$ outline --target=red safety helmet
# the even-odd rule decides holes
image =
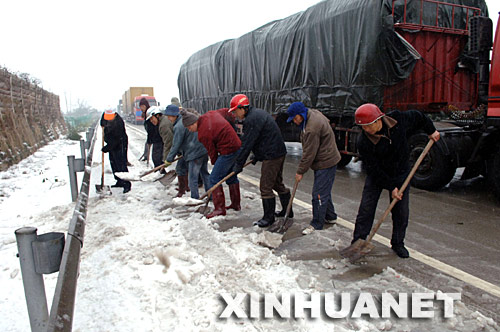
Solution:
[[[231,112],[238,108],[249,106],[249,100],[247,96],[243,94],[237,94],[231,99],[229,111],[227,112]]]
[[[373,123],[385,115],[375,104],[367,103],[366,103],[357,108],[355,112],[355,120],[356,124],[361,125],[368,125]]]

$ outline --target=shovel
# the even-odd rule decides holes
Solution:
[[[375,247],[371,242],[373,237],[378,230],[380,226],[395,205],[398,201],[397,199],[393,199],[391,203],[382,216],[372,229],[367,239],[368,240],[359,239],[349,246],[345,248],[340,251],[340,255],[345,258],[349,259],[351,263],[354,262],[369,253]],[[432,146],[434,142],[431,138],[415,163],[408,176],[401,187],[400,192],[404,192],[410,181],[413,176],[424,158]]]
[[[209,198],[212,192],[224,182],[237,173],[233,172],[232,172],[218,182],[200,197],[200,200],[206,199],[205,201],[194,203],[189,203],[184,205],[187,206],[197,206],[203,204],[206,206],[198,208],[197,212],[204,214],[205,213],[208,206],[208,204],[210,200]],[[244,168],[249,165],[253,161],[251,160],[244,164],[243,168]]]
[[[110,186],[105,186],[104,183],[104,170],[105,154],[106,153],[102,152],[102,160],[101,165],[102,163],[102,169],[101,184],[95,184],[97,193],[111,195],[112,193]],[[104,147],[104,127],[102,127],[102,147]]]
[[[144,172],[138,175],[137,174],[133,175],[130,174],[132,173],[125,172],[119,173],[115,173],[115,175],[124,180],[131,181],[141,181],[142,178],[147,175],[151,174],[151,173],[159,171],[165,168],[166,167],[165,163],[154,168]],[[175,170],[174,170],[167,172],[164,176],[174,173],[174,178],[172,178],[172,182],[175,177]],[[174,162],[178,160],[183,157],[182,156],[178,156],[180,157],[175,158],[173,162]],[[156,180],[161,180],[161,178],[160,178]]]
[[[163,176],[155,180],[155,181],[159,181],[162,185],[166,186],[170,184],[177,176],[177,174],[175,170],[173,170],[166,172]],[[179,156],[175,158],[173,162],[174,162],[183,157],[181,156]]]
[[[293,218],[289,218],[289,216],[294,198],[298,185],[299,182],[296,180],[293,188],[291,197],[289,203],[288,202],[286,213],[284,218],[277,223],[269,227],[268,230],[270,232],[276,232],[282,234],[284,234],[292,225],[294,221],[294,219]]]
[[[155,181],[159,181],[162,185],[167,186],[171,183],[173,182],[173,181],[177,176],[177,174],[175,170],[172,170],[165,173],[162,177],[155,180]]]

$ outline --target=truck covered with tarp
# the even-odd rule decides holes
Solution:
[[[181,66],[178,78],[178,85],[183,106],[194,108],[201,112],[229,106],[231,98],[238,93],[247,94],[251,104],[273,114],[286,140],[296,140],[300,131],[296,125],[286,123],[286,110],[292,102],[301,101],[308,107],[318,109],[330,119],[342,157],[339,167],[345,165],[357,154],[356,143],[360,130],[354,124],[354,111],[364,103],[376,103],[383,111],[415,109],[431,115],[443,139],[435,144],[413,178],[413,184],[423,189],[438,189],[453,179],[457,167],[465,167],[462,178],[470,178],[481,174],[489,177],[500,195],[500,117],[496,115],[496,88],[500,83],[500,78],[490,74],[490,51],[499,48],[498,43],[492,41],[492,22],[488,17],[488,10],[484,0],[325,0],[299,13],[269,23],[235,39],[221,41],[196,52]],[[416,159],[426,143],[426,136],[416,135],[409,138],[411,157]]]
[[[231,98],[235,93],[246,93],[252,104],[274,114],[285,112],[287,107],[294,101],[300,101],[309,106],[320,110],[330,117],[339,117],[352,114],[359,105],[370,102],[383,106],[386,89],[408,78],[414,69],[420,54],[395,30],[395,24],[404,21],[408,24],[435,26],[438,18],[438,28],[465,30],[470,16],[488,13],[484,1],[451,0],[445,1],[461,6],[447,6],[431,1],[353,0],[327,0],[319,3],[301,12],[280,20],[273,21],[236,39],[221,41],[193,54],[181,68],[178,79],[181,100],[186,107],[192,107],[202,112],[228,106]],[[460,5],[473,5],[482,12],[476,12]]]

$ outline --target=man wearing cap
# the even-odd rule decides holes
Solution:
[[[150,121],[153,110],[158,114],[159,108],[156,106],[148,108],[146,113],[145,126],[147,133],[147,142],[148,146],[152,147],[152,151],[151,156],[153,161],[154,167],[160,166],[163,162],[162,153],[163,155],[163,143],[161,135],[160,137],[158,126],[155,125]]]
[[[100,123],[104,130],[104,140],[107,144],[102,148],[102,152],[109,153],[109,158],[112,171],[117,182],[111,187],[123,187],[123,193],[128,193],[131,189],[131,182],[121,179],[114,174],[117,172],[128,172],[127,163],[127,153],[128,137],[126,133],[124,121],[122,119],[114,110],[106,110],[102,115]]]
[[[182,106],[178,98],[176,97],[172,97],[171,100],[171,104],[177,106],[180,110],[182,107]]]
[[[140,103],[139,101],[139,106],[142,112],[142,117],[144,121],[143,124],[144,128],[147,133],[148,127],[146,120],[147,115],[147,111],[150,107],[148,100],[145,98],[141,98]],[[147,160],[149,164],[150,146],[147,140],[146,140],[143,154],[139,159],[139,161],[145,161]]]
[[[207,167],[208,159],[207,151],[199,141],[196,132],[192,133],[186,127],[194,123],[198,119],[199,115],[195,110],[189,109],[182,109],[179,114],[175,119],[173,126],[173,141],[171,149],[166,160],[169,163],[173,162],[175,157],[178,153],[182,153],[183,159],[187,164],[188,170],[188,183],[191,193],[191,198],[199,199],[198,180],[200,174],[207,192],[209,188],[209,175]],[[172,120],[173,116],[168,117]]]
[[[284,216],[290,197],[290,191],[283,183],[283,169],[285,158],[287,151],[279,128],[275,121],[270,114],[263,110],[250,106],[249,100],[247,96],[242,94],[238,94],[233,97],[230,103],[230,107],[229,112],[234,112],[235,116],[243,121],[243,131],[242,146],[233,169],[236,174],[240,173],[251,151],[254,155],[253,159],[254,163],[262,161],[260,184],[259,186],[260,190],[264,213],[263,217],[258,221],[253,224],[261,227],[267,227],[274,223],[275,219],[275,213],[276,201],[273,189],[278,193],[282,207],[282,211],[278,214]]]
[[[287,110],[288,116],[287,123],[292,121],[301,128],[302,157],[297,169],[295,177],[296,181],[300,182],[304,174],[311,168],[314,172],[314,181],[312,191],[312,208],[313,218],[308,227],[301,232],[305,235],[309,234],[316,230],[322,230],[325,223],[333,223],[337,218],[332,200],[331,192],[335,177],[337,165],[341,157],[336,145],[335,136],[329,121],[322,113],[314,109],[309,109],[301,102],[293,102]]]
[[[171,104],[166,107],[164,120],[160,124],[159,131],[164,143],[163,159],[166,165],[171,164],[166,160],[169,154],[172,146],[173,141],[174,129],[173,125],[177,120],[179,116],[179,108],[176,104]],[[182,197],[188,189],[188,167],[186,162],[183,157],[177,161],[176,168],[176,172],[178,180],[178,193],[175,197]],[[179,151],[177,154],[178,155],[182,154]]]
[[[158,126],[158,132],[162,140],[162,145],[163,149],[162,153],[161,160],[166,160],[166,156],[167,156],[172,144],[173,132],[173,126],[171,122],[168,118],[163,116],[164,112],[157,106],[153,106],[148,109],[147,114],[146,120],[150,122],[154,126]]]
[[[358,139],[357,147],[367,174],[354,230],[352,243],[359,239],[366,239],[371,230],[379,198],[383,189],[388,190],[390,199],[395,199],[399,201],[392,209],[393,230],[391,240],[392,249],[400,258],[409,258],[409,253],[404,244],[404,240],[409,217],[409,185],[403,193],[399,191],[410,171],[408,137],[420,130],[424,131],[432,140],[439,141],[440,135],[432,122],[426,115],[418,111],[412,110],[403,112],[393,111],[386,114],[382,113],[376,105],[368,103],[360,106],[355,113],[355,121],[363,130]]]
[[[209,178],[211,187],[220,181],[232,171],[239,150],[241,146],[241,142],[235,130],[227,120],[221,114],[219,109],[215,111],[210,111],[200,116],[195,121],[194,117],[190,121],[188,116],[183,116],[183,121],[190,132],[197,132],[199,141],[203,144],[207,151],[211,161],[213,168]],[[214,211],[208,214],[206,218],[211,218],[220,215],[226,215],[225,198],[222,186],[218,186],[212,193],[212,197],[214,206]],[[225,181],[229,188],[231,204],[227,209],[241,210],[240,203],[240,190],[238,176],[234,175]],[[228,115],[228,108],[221,110]]]

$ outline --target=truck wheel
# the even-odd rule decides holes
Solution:
[[[337,167],[338,168],[343,168],[349,164],[352,158],[352,155],[349,155],[341,153],[341,160],[338,162]]]
[[[492,187],[495,193],[497,198],[500,200],[500,150],[498,150],[493,157],[488,161],[487,174],[487,178],[489,183]]]
[[[427,190],[436,190],[441,188],[450,182],[454,175],[456,170],[448,156],[444,154],[442,150],[438,146],[439,142],[434,145],[426,156],[417,170],[411,182],[412,185],[417,188]],[[418,158],[428,142],[428,136],[424,134],[417,134],[409,138],[410,158],[410,165],[412,166]]]

